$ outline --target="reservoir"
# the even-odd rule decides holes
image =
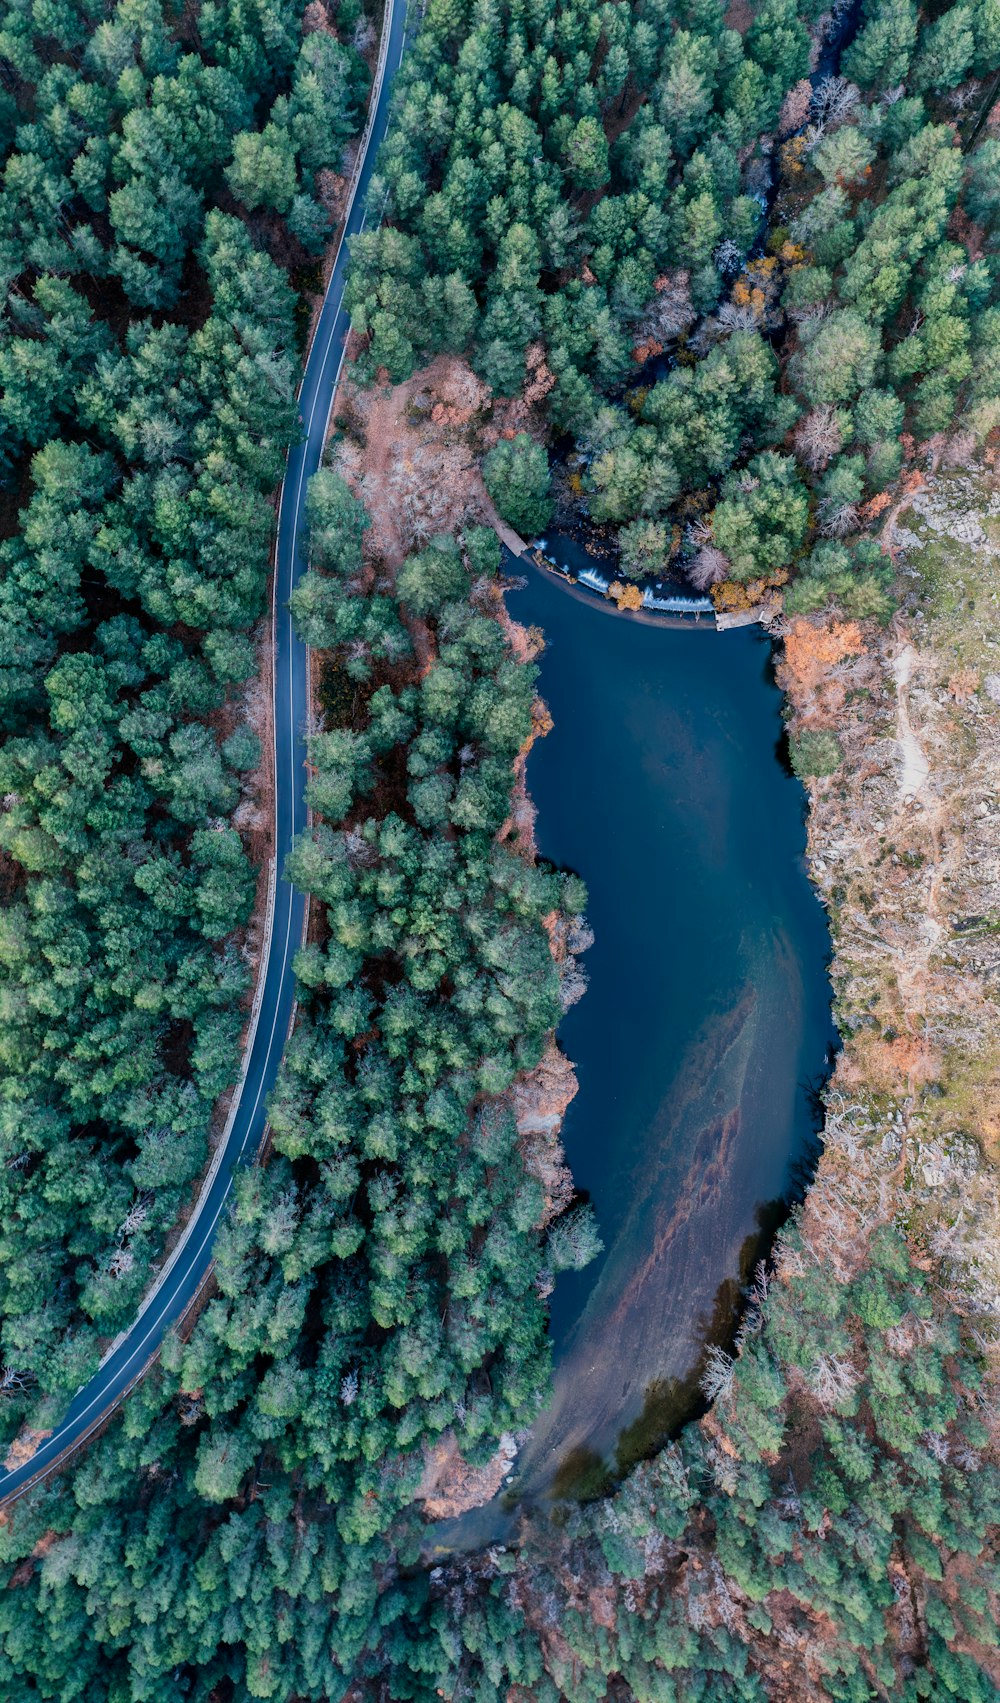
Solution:
[[[828,1071],[832,1044],[827,921],[805,872],[805,793],[781,759],[781,698],[772,678],[770,642],[754,627],[718,634],[709,620],[683,626],[625,616],[529,563],[515,565],[528,581],[506,599],[514,620],[545,632],[538,687],[555,725],[530,753],[526,780],[538,812],[536,834],[540,856],[585,878],[595,943],[583,960],[590,988],[559,1025],[558,1042],[576,1067],[580,1089],[566,1116],[562,1137],[577,1188],[593,1202],[606,1251],[583,1272],[560,1275],[550,1302],[555,1365],[553,1397],[521,1453],[515,1495],[587,1494],[597,1489],[606,1466],[617,1472],[659,1445],[696,1402],[698,1364],[706,1341],[730,1342],[742,1292],[790,1200],[801,1190],[817,1150],[817,1093]]]

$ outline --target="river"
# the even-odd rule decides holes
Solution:
[[[529,756],[527,781],[537,812],[539,855],[585,878],[595,943],[584,959],[591,986],[559,1026],[559,1043],[577,1067],[580,1089],[567,1114],[563,1137],[576,1184],[593,1202],[605,1243],[605,1253],[582,1273],[560,1276],[550,1303],[555,1365],[553,1399],[518,1461],[518,1490],[525,1495],[594,1491],[609,1463],[616,1471],[655,1448],[692,1408],[692,1378],[706,1338],[730,1339],[741,1289],[816,1153],[817,1091],[827,1071],[832,1043],[826,918],[805,875],[804,791],[780,759],[781,697],[773,681],[770,644],[755,627],[719,634],[709,622],[678,627],[625,616],[526,563],[527,584],[507,598],[513,617],[546,633],[539,686],[555,725]]]

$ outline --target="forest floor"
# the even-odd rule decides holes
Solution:
[[[443,354],[402,384],[379,382],[365,389],[342,379],[331,419],[331,431],[337,433],[335,464],[364,503],[373,522],[365,540],[366,555],[388,573],[394,573],[409,552],[422,548],[433,535],[456,530],[465,522],[488,525],[516,552],[522,543],[500,519],[479,473],[481,457],[500,438],[531,425],[531,407],[522,400],[494,401],[489,390],[462,359]]]

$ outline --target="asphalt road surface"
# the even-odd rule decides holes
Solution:
[[[342,305],[348,254],[347,238],[364,228],[364,203],[379,147],[387,126],[393,78],[403,55],[406,15],[405,0],[386,0],[383,79],[366,131],[367,143],[342,241],[307,360],[299,395],[302,437],[289,453],[278,518],[274,596],[274,752],[277,878],[254,1015],[226,1130],[197,1206],[174,1253],[130,1328],[113,1345],[96,1374],[76,1395],[65,1417],[27,1462],[9,1471],[0,1468],[0,1506],[11,1502],[53,1471],[91,1436],[152,1364],[166,1332],[185,1315],[211,1272],[214,1239],[240,1165],[253,1161],[261,1150],[266,1128],[266,1100],[274,1085],[293,1017],[295,996],[292,960],[304,934],[305,900],[281,875],[294,836],[307,825],[302,737],[307,711],[307,650],[293,631],[287,600],[305,565],[301,553],[308,481],[319,466],[336,385],[344,360],[349,318]]]

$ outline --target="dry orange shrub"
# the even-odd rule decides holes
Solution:
[[[762,317],[766,306],[766,298],[763,290],[756,286],[752,288],[744,278],[739,278],[732,288],[732,300],[735,305],[741,307],[749,306],[758,318]]]
[[[961,703],[969,701],[975,695],[980,683],[980,676],[974,668],[966,667],[956,672],[949,678],[947,689],[956,702]]]
[[[620,610],[638,610],[642,608],[642,594],[636,585],[623,585],[615,580],[609,587],[608,596],[614,600]]]
[[[780,168],[783,174],[793,176],[803,172],[805,167],[804,155],[805,151],[804,137],[796,136],[781,145],[779,150]]]
[[[864,504],[859,511],[859,518],[863,523],[867,524],[876,518],[891,506],[892,499],[888,491],[881,491]]]
[[[720,612],[731,613],[743,612],[753,606],[752,591],[757,582],[751,582],[746,586],[734,581],[725,581],[711,586],[709,594],[716,610]]]
[[[734,581],[724,581],[711,587],[709,594],[717,611],[727,613],[743,612],[760,604],[771,590],[777,589],[787,583],[789,576],[788,570],[781,569],[768,576],[742,583]]]
[[[532,705],[531,714],[531,733],[529,743],[533,743],[535,739],[544,737],[552,730],[554,723],[548,707],[542,699],[535,699]]]
[[[829,622],[817,626],[803,616],[791,620],[786,633],[782,670],[787,689],[797,698],[807,695],[820,685],[833,667],[848,657],[862,652],[865,648],[860,625],[856,622]]]
[[[941,1069],[941,1057],[923,1037],[901,1035],[892,1040],[859,1035],[852,1042],[853,1068],[847,1073],[847,1080],[862,1081],[882,1092],[897,1093],[937,1079]]]

